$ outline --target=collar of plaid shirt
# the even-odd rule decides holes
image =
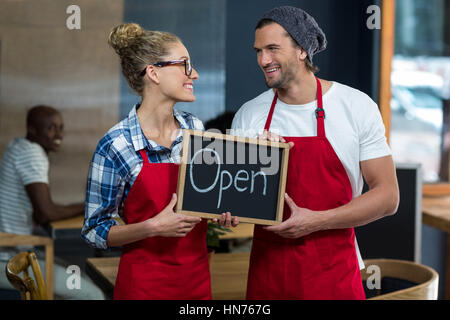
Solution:
[[[151,152],[167,151],[167,148],[162,146],[151,140],[146,138],[144,134],[140,125],[139,120],[137,116],[137,110],[140,106],[140,104],[136,104],[129,113],[128,118],[129,126],[133,145],[135,152],[146,148]],[[181,129],[189,129],[189,127],[185,120],[181,114],[178,110],[174,109],[173,112],[175,117],[179,124]],[[182,138],[182,130],[179,130],[177,137],[173,142],[172,147],[177,144],[181,142]]]

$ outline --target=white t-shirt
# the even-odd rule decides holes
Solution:
[[[343,165],[347,173],[352,187],[353,197],[360,196],[363,186],[362,175],[360,169],[360,162],[389,155],[391,152],[386,140],[384,127],[379,110],[376,104],[369,96],[358,90],[333,81],[332,87],[323,95],[323,104],[325,112],[325,132],[326,136]],[[317,136],[317,123],[315,115],[315,110],[317,106],[317,100],[303,105],[287,105],[278,98],[269,131],[288,137]],[[238,111],[233,120],[232,126],[233,134],[250,137],[257,137],[263,131],[273,98],[275,93],[270,89],[253,99],[245,103]]]
[[[364,185],[360,168],[360,162],[389,155],[391,152],[386,140],[384,127],[378,107],[372,99],[361,91],[333,81],[332,87],[323,95],[323,107],[325,111],[325,132],[326,136],[344,167],[351,183],[353,198],[360,196]],[[288,105],[278,99],[272,119],[270,131],[286,137],[317,136],[317,123],[315,112],[317,101],[301,105]],[[232,125],[232,134],[240,136],[256,137],[263,132],[274,94],[273,90],[269,89],[260,95],[244,104],[235,115]],[[357,246],[358,258],[360,262],[360,267],[364,266]]]
[[[20,234],[32,234],[33,225],[32,214],[33,210],[32,205],[25,190],[25,186],[32,183],[44,183],[48,184],[49,163],[47,155],[41,146],[24,138],[16,138],[9,144],[4,153],[0,163],[0,232]],[[0,248],[0,259],[7,259],[11,256],[11,250],[4,248]],[[10,252],[7,256],[5,252]]]

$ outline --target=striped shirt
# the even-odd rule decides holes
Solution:
[[[82,236],[88,244],[94,247],[103,249],[107,248],[107,238],[110,228],[118,223],[112,218],[118,215],[122,217],[123,206],[129,192],[143,165],[143,161],[138,151],[145,149],[151,163],[180,163],[181,154],[182,130],[178,130],[177,136],[169,149],[146,138],[142,131],[136,112],[140,105],[134,106],[127,117],[112,128],[108,132],[99,142],[93,156],[88,177],[86,196],[85,218],[82,230]],[[182,111],[174,110],[174,115],[179,124],[181,129],[204,130],[202,122],[192,114]]]
[[[49,162],[47,155],[41,146],[24,138],[17,138],[9,143],[4,153],[0,163],[0,232],[20,234],[32,234],[33,226],[33,221],[32,216],[33,210],[32,205],[25,189],[26,185],[34,183],[44,183],[48,184]],[[8,259],[12,256],[12,252],[19,251],[2,248],[0,254],[0,259],[4,260]]]

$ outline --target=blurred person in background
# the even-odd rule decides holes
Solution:
[[[84,214],[84,204],[60,205],[53,202],[49,188],[49,161],[48,156],[49,152],[57,152],[60,148],[63,137],[63,120],[60,112],[49,106],[39,105],[31,108],[27,113],[26,122],[27,133],[25,138],[16,138],[9,143],[2,157],[0,164],[0,232],[27,235],[45,232],[40,227],[50,222],[82,214]],[[104,299],[103,293],[87,278],[82,276],[80,290],[70,290],[66,288],[66,280],[68,276],[63,262],[55,259],[54,276],[54,290],[56,299]],[[27,251],[32,250],[36,251],[42,271],[45,273],[44,253],[29,247],[8,248],[0,248],[0,270],[4,270],[8,260],[21,251]],[[3,271],[0,277],[0,288],[12,289]]]

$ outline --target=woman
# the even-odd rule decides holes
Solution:
[[[138,24],[130,23],[115,27],[109,37],[109,44],[120,57],[123,74],[132,89],[142,97],[142,102],[134,106],[127,118],[116,125],[100,140],[92,160],[87,188],[85,221],[82,233],[85,240],[93,246],[101,248],[123,246],[122,254],[114,292],[114,299],[211,299],[210,277],[207,256],[206,238],[207,222],[200,218],[178,214],[173,211],[177,200],[176,191],[182,136],[181,129],[204,129],[200,120],[188,113],[174,110],[175,102],[194,102],[193,83],[199,76],[192,66],[187,49],[175,35],[165,32],[144,30]],[[117,211],[127,224],[119,226],[112,218]],[[226,213],[227,223],[223,218],[222,223],[230,224],[230,214]]]

